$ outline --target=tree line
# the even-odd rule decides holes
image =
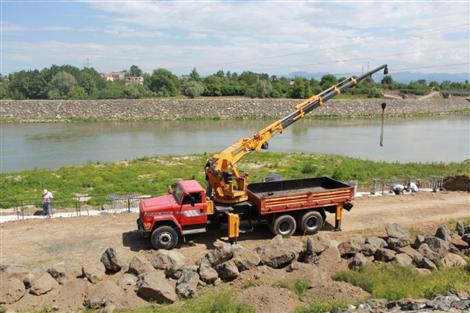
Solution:
[[[42,70],[24,70],[12,73],[7,76],[0,76],[0,99],[101,99],[165,97],[185,96],[192,98],[203,96],[242,96],[256,98],[306,98],[318,93],[346,78],[329,74],[325,75],[319,80],[300,77],[290,78],[247,71],[241,73],[220,71],[202,78],[195,68],[190,73],[179,78],[169,70],[161,68],[155,70],[151,73],[144,73],[138,66],[134,65],[124,72],[126,77],[143,76],[143,84],[126,85],[123,80],[115,81],[106,81],[94,68],[86,67],[81,69],[70,65],[57,66],[53,65]],[[391,76],[386,76],[379,83],[370,78],[365,79],[357,87],[346,90],[344,94],[352,96],[381,97],[383,90],[396,90],[406,93],[421,95],[426,94],[433,90],[463,90],[470,91],[470,85],[467,80],[463,83],[446,81],[440,83],[433,81],[417,80],[406,84],[395,82]]]

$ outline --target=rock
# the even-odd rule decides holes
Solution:
[[[397,253],[395,257],[397,263],[402,266],[409,266],[413,263],[413,259],[408,255],[405,253]]]
[[[395,251],[385,248],[381,248],[377,249],[374,255],[374,259],[377,261],[391,262],[392,261],[395,259]]]
[[[416,235],[416,238],[414,242],[414,248],[417,249],[424,243],[426,237],[422,235],[418,235],[417,237]]]
[[[427,236],[424,242],[428,245],[431,250],[438,254],[440,258],[444,257],[447,252],[448,252],[449,248],[449,243],[439,238],[433,236],[429,236],[428,238]]]
[[[375,246],[371,244],[367,243],[362,246],[361,253],[366,256],[373,256],[378,247]]]
[[[199,281],[199,276],[196,272],[188,270],[183,270],[181,276],[178,280],[176,286],[176,290],[177,294],[185,298],[196,297],[197,295],[197,288]]]
[[[256,248],[255,250],[260,257],[262,264],[275,268],[280,268],[288,265],[299,256],[300,252],[303,251],[303,246],[301,242],[292,240],[290,241],[284,241],[282,237],[276,236],[271,242],[262,246]]]
[[[238,268],[232,260],[225,262],[216,266],[215,269],[217,271],[218,275],[221,279],[225,281],[229,281],[235,279],[239,274]]]
[[[450,232],[446,224],[439,226],[436,231],[435,236],[436,237],[441,239],[445,241],[450,241],[451,239]]]
[[[451,245],[456,247],[456,248],[460,250],[467,249],[469,246],[469,244],[463,240],[459,236],[454,234],[454,235],[450,236],[452,237],[450,243]]]
[[[426,243],[424,243],[419,247],[418,251],[422,256],[434,262],[438,262],[440,259],[440,258],[439,254],[438,254],[431,249],[430,248]]]
[[[30,291],[31,294],[39,296],[45,294],[58,287],[58,284],[56,280],[48,273],[44,273],[43,275],[36,279],[36,278],[31,282],[31,286]]]
[[[359,243],[354,241],[348,240],[350,241],[343,242],[338,245],[338,249],[340,253],[341,257],[345,258],[352,257],[358,252],[362,251],[362,245]]]
[[[201,280],[209,284],[211,284],[215,282],[218,278],[218,274],[216,270],[210,266],[209,262],[202,262],[199,267],[199,273]]]
[[[234,248],[233,251],[233,256],[232,260],[235,264],[240,272],[243,271],[249,270],[257,266],[261,261],[259,255],[255,252],[249,249],[243,248],[245,247],[238,246],[238,248]]]
[[[350,269],[357,270],[361,268],[367,264],[368,262],[367,258],[363,255],[360,253],[355,253],[357,254],[353,257],[348,266]]]
[[[407,239],[397,238],[389,237],[387,240],[387,242],[388,248],[393,250],[397,251],[401,248],[410,245],[411,241]]]
[[[427,275],[431,274],[431,271],[429,269],[421,268],[414,268],[413,270],[422,275]]]
[[[466,266],[467,263],[466,262],[460,255],[452,253],[448,253],[443,259],[442,262],[443,266],[448,267],[461,267]]]
[[[322,271],[330,275],[335,273],[339,270],[341,270],[341,266],[342,260],[338,248],[334,247],[330,247],[327,249],[319,256],[318,267]]]
[[[112,247],[106,249],[102,255],[100,260],[103,264],[105,268],[107,271],[112,273],[119,272],[123,266],[123,264],[117,254],[113,247],[112,249]]]
[[[16,302],[20,300],[25,294],[25,287],[23,283],[18,278],[12,277],[8,278],[4,278],[0,277],[1,281],[0,286],[0,304],[11,304]]]
[[[377,249],[378,248],[385,248],[387,247],[387,243],[384,239],[374,236],[370,236],[366,238],[366,244],[369,244],[373,246]]]
[[[64,263],[58,263],[48,269],[47,271],[59,284],[63,284],[65,280],[66,276],[66,272]]]
[[[6,279],[11,278],[15,278],[21,281],[23,281],[28,275],[30,273],[28,269],[21,265],[13,264],[9,264],[5,265],[0,265],[0,276],[6,278]]]
[[[223,244],[219,244],[216,248],[207,252],[199,262],[199,264],[205,261],[209,263],[212,267],[213,266],[220,264],[229,260],[233,257],[233,253],[231,248],[230,245],[226,244],[222,245]]]
[[[461,238],[462,240],[466,242],[466,243],[470,245],[470,233],[465,233]]]
[[[87,278],[90,283],[95,284],[102,280],[105,276],[105,273],[103,268],[94,264],[88,264],[90,265],[86,265],[82,266],[82,276]]]
[[[142,274],[155,271],[152,265],[146,260],[143,257],[139,256],[134,256],[131,260],[129,264],[129,268],[128,272],[132,273],[138,276]]]
[[[307,239],[307,244],[310,240],[310,243],[312,247],[312,251],[316,254],[320,254],[324,251],[329,247],[331,243],[331,239],[327,236],[320,235],[316,235]]]
[[[102,309],[102,313],[111,313],[115,311],[116,310],[116,306],[114,304],[107,302],[103,310]]]
[[[465,232],[465,226],[463,222],[464,221],[459,221],[456,223],[455,230],[454,232],[460,236],[463,236]]]
[[[137,285],[137,295],[145,300],[150,301],[155,301],[158,303],[172,303],[176,301],[177,297],[175,290],[171,285],[165,278],[164,275],[159,275],[158,272],[146,272],[140,276]]]
[[[415,263],[418,263],[422,261],[423,255],[416,250],[414,249],[410,246],[408,246],[400,248],[398,252],[401,254],[405,254],[409,256]]]
[[[106,280],[97,284],[93,286],[87,290],[83,304],[85,308],[92,309],[97,309],[104,308],[110,305],[113,301],[118,301],[124,296],[122,291],[114,282],[110,280]]]
[[[176,251],[170,250],[158,250],[154,251],[151,259],[151,263],[154,268],[164,270],[166,275],[170,277],[174,277],[177,271],[178,271],[184,266],[186,261],[184,256],[180,253]]]
[[[126,290],[135,286],[137,282],[137,278],[135,275],[128,273],[124,273],[124,274],[119,281],[119,286],[125,290]]]
[[[386,224],[385,229],[388,237],[411,241],[411,236],[409,232],[405,227],[400,224],[394,223],[388,223],[390,224]]]
[[[425,257],[420,261],[419,267],[433,271],[437,270],[437,266],[429,259]]]

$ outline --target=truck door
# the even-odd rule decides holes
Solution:
[[[203,201],[202,193],[197,192],[184,195],[179,216],[179,221],[182,226],[205,224],[207,223],[207,214],[206,216],[207,205],[205,201]]]

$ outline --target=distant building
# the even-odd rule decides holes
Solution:
[[[190,75],[184,74],[180,76],[180,80],[188,80],[190,77]]]
[[[135,85],[143,85],[144,79],[142,76],[130,76],[125,79],[125,84],[126,86]]]
[[[124,80],[125,76],[125,72],[111,72],[109,73],[101,73],[100,76],[104,79],[108,81],[115,81]]]

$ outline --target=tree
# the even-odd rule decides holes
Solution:
[[[48,92],[47,83],[43,74],[37,70],[31,71],[22,71],[9,75],[9,79],[8,90],[9,94],[15,99],[43,99],[47,98],[47,90]]]
[[[73,99],[85,99],[87,98],[87,94],[84,88],[80,86],[74,86],[71,90],[69,94],[69,97]]]
[[[329,74],[322,76],[320,83],[322,88],[325,89],[326,89],[337,83],[337,80],[335,76],[330,74]]]
[[[291,98],[307,98],[310,92],[308,85],[306,83],[304,78],[296,77],[290,93]]]
[[[272,86],[270,82],[266,80],[259,80],[256,86],[256,96],[260,98],[265,98],[270,96],[272,92],[273,89]]]
[[[52,93],[55,98],[58,94],[60,98],[68,98],[71,91],[77,84],[77,82],[74,76],[64,71],[61,71],[54,75],[52,79],[50,84],[51,88],[51,90],[55,90],[59,93],[54,92]]]
[[[155,92],[157,96],[162,96],[166,97],[171,96],[176,96],[178,92],[179,86],[178,88],[179,83],[178,78],[168,70],[160,68],[161,69],[154,70],[151,76],[150,75],[148,86],[151,91]]]
[[[188,80],[190,81],[185,82],[183,88],[183,94],[191,98],[195,98],[200,96],[204,91],[204,85],[200,82],[192,80]]]
[[[134,77],[138,76],[142,76],[143,73],[141,69],[136,65],[132,65],[129,70],[128,72],[129,76]]]
[[[196,69],[197,68],[193,68],[193,69],[190,74],[189,77],[190,80],[199,81],[200,81],[200,76]]]
[[[212,75],[207,77],[204,79],[204,86],[205,88],[204,95],[209,96],[221,96],[222,94],[222,81],[220,77],[216,75]]]

